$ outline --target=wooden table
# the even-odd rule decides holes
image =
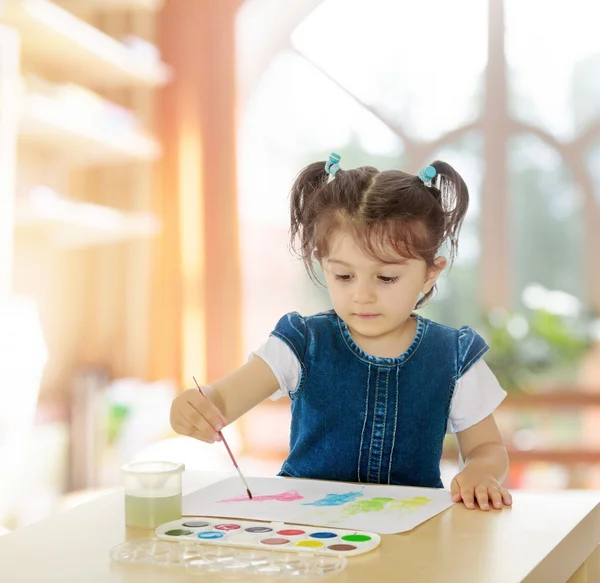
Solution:
[[[600,492],[576,491],[541,493],[513,491],[514,507],[500,511],[468,511],[461,505],[456,505],[408,533],[382,536],[381,546],[373,552],[348,559],[348,566],[342,573],[326,578],[330,583],[398,582],[525,583],[600,583]],[[134,531],[124,527],[123,493],[116,491],[53,517],[0,537],[0,582],[5,583],[108,583],[196,583],[209,579],[172,571],[149,571],[136,568],[111,565],[108,554],[112,547],[126,540],[148,536],[148,531]],[[188,472],[184,476],[184,493],[228,476],[222,474],[196,473]],[[211,583],[220,579],[211,575]]]

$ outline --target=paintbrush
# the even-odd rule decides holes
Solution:
[[[229,447],[225,438],[221,431],[219,431],[218,434],[223,442],[232,461],[234,466],[238,473],[246,488],[249,499],[252,499],[252,495],[247,483],[247,482],[242,473],[230,448]],[[206,398],[202,390],[194,376],[193,378],[199,392]]]

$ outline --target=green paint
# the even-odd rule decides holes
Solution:
[[[387,503],[394,500],[392,498],[376,497],[374,498],[355,501],[344,506],[342,513],[344,517],[353,516],[361,513],[376,512],[382,511]]]
[[[351,542],[365,542],[371,540],[371,536],[356,534],[352,534],[354,535],[347,535],[342,537],[342,541],[343,540]]]
[[[165,532],[166,535],[173,536],[182,536],[189,535],[193,534],[193,532],[189,530],[179,529],[173,529],[175,530],[170,530]]]
[[[346,518],[360,514],[385,511],[387,513],[397,511],[406,511],[413,512],[430,503],[432,499],[422,496],[416,496],[412,498],[402,499],[395,499],[384,497],[376,497],[369,499],[361,499],[347,504],[341,509],[340,514],[341,518]]]
[[[415,497],[406,499],[398,500],[392,500],[386,507],[386,512],[390,512],[395,510],[400,511],[409,511],[413,512],[424,506],[425,506],[431,502],[431,499],[423,496],[415,496]]]

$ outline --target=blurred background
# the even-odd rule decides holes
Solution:
[[[414,172],[437,157],[454,164],[469,185],[471,201],[454,268],[442,277],[438,296],[422,313],[447,325],[473,325],[492,346],[486,360],[510,395],[496,414],[512,458],[507,487],[542,490],[600,488],[600,36],[597,32],[600,6],[596,0],[285,0],[0,0],[0,531],[18,528],[120,486],[119,465],[136,458],[183,461],[189,469],[231,470],[225,449],[173,435],[168,420],[171,399],[182,389],[214,380],[240,364],[264,341],[282,313],[296,309],[305,315],[329,308],[327,293],[313,285],[288,250],[288,190],[302,165],[339,151],[344,167],[371,165]],[[248,475],[275,475],[287,453],[289,431],[289,400],[267,401],[224,431]],[[456,470],[456,443],[449,435],[442,465],[446,484]]]

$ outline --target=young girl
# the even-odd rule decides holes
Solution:
[[[268,397],[290,396],[292,413],[290,451],[279,475],[292,477],[442,488],[440,462],[445,432],[455,432],[464,466],[451,482],[452,499],[470,508],[490,509],[512,504],[510,494],[500,485],[508,470],[508,457],[492,413],[506,395],[482,358],[489,346],[469,326],[453,329],[423,318],[413,311],[428,301],[448,260],[435,254],[448,240],[450,261],[455,257],[459,231],[468,206],[468,192],[462,177],[447,163],[435,161],[416,176],[398,171],[379,171],[371,166],[342,171],[338,155],[333,153],[327,162],[310,163],[298,176],[291,191],[291,239],[311,276],[315,280],[314,260],[321,265],[334,310],[306,317],[294,312],[282,317],[263,346],[242,367],[204,389],[204,397],[195,389],[186,390],[173,401],[170,420],[174,431],[211,443],[220,439],[217,432]]]

